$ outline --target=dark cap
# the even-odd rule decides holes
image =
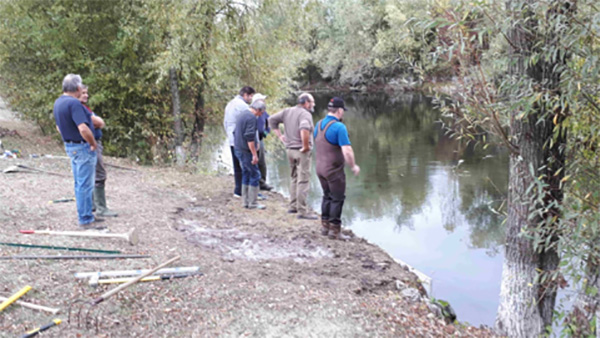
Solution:
[[[329,101],[328,106],[330,108],[340,108],[344,109],[345,112],[347,109],[345,106],[344,100],[341,98],[338,97],[334,97]]]

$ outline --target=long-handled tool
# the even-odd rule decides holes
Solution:
[[[139,241],[138,235],[136,229],[132,228],[129,232],[125,233],[108,233],[85,231],[62,231],[40,230],[19,230],[20,233],[25,234],[33,234],[56,235],[66,236],[83,237],[110,238],[121,238],[126,240],[132,245],[136,245]]]
[[[43,326],[29,331],[20,338],[28,338],[33,337],[37,335],[41,332],[45,331],[55,326],[61,325],[62,321],[61,319],[54,319],[53,321]]]
[[[180,256],[176,256],[145,273],[103,294],[99,297],[92,300],[77,300],[73,302],[69,308],[68,322],[71,323],[71,313],[74,306],[80,305],[79,311],[77,311],[78,322],[78,326],[81,326],[82,312],[85,306],[88,305],[88,310],[85,311],[84,320],[86,328],[92,325],[96,325],[96,330],[97,332],[100,320],[99,317],[92,321],[90,321],[90,312],[97,307],[97,305],[101,303],[115,294],[132,285],[144,278],[150,275],[172,263],[180,259]]]
[[[191,274],[183,274],[161,275],[154,275],[142,278],[139,282],[148,282],[162,280],[167,280],[179,278],[184,278],[192,276],[199,276],[203,273],[193,273]],[[116,284],[125,283],[131,281],[134,277],[126,277],[122,278],[102,279],[90,278],[89,285],[94,287],[100,284]]]
[[[0,245],[17,247],[34,248],[57,250],[77,251],[90,252],[110,254],[118,254],[122,252],[115,250],[111,250],[89,249],[84,248],[66,247],[58,246],[36,245],[19,243],[1,242],[0,241]]]
[[[15,303],[16,304],[20,305],[27,308],[37,310],[48,312],[53,314],[57,314],[60,310],[61,309],[47,307],[35,304],[17,300]],[[0,301],[5,301],[9,299],[9,298],[4,297],[0,296]]]
[[[142,274],[151,270],[147,269],[142,269],[140,270],[118,270],[108,271],[86,272],[75,273],[74,276],[81,279],[86,278],[95,277],[99,278],[104,277],[133,276]],[[199,271],[200,267],[197,266],[193,267],[183,267],[167,268],[161,269],[155,272],[154,275],[163,274],[174,274],[191,273],[195,273]]]
[[[2,311],[11,304],[13,303],[21,297],[26,293],[32,289],[31,286],[27,285],[20,290],[16,293],[4,301],[0,304],[0,312]]]
[[[0,260],[19,260],[17,259],[32,260],[44,259],[51,260],[59,260],[82,259],[131,259],[150,258],[150,255],[131,255],[116,254],[112,255],[48,255],[26,256],[0,256]]]

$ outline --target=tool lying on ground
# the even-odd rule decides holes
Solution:
[[[85,306],[89,306],[83,317],[86,328],[92,325],[96,325],[96,332],[98,329],[101,317],[96,317],[95,320],[90,321],[90,312],[96,308],[101,303],[115,294],[132,285],[144,278],[150,275],[172,263],[180,259],[180,256],[176,256],[145,273],[103,294],[99,297],[90,301],[91,300],[77,300],[73,302],[69,308],[68,322],[71,323],[71,314],[73,307],[79,305],[80,307],[76,314],[78,318],[78,327],[81,326],[82,312]]]
[[[54,260],[83,259],[133,259],[150,258],[150,255],[133,255],[122,254],[120,255],[115,254],[113,255],[48,255],[26,256],[0,256],[0,260],[16,260],[20,259],[31,260],[43,259]]]
[[[98,277],[96,278],[107,277],[132,276],[142,274],[151,271],[148,269],[142,269],[138,270],[117,270],[109,271],[87,272],[74,273],[75,278],[81,278]],[[169,268],[161,269],[155,272],[154,275],[165,274],[188,273],[194,273],[199,272],[200,268],[196,266],[194,267],[181,267]]]
[[[117,250],[111,250],[91,249],[81,248],[67,247],[57,246],[37,245],[17,243],[1,242],[0,241],[0,245],[11,246],[16,247],[35,248],[55,250],[79,251],[88,252],[102,253],[111,254],[120,254],[121,252]]]
[[[4,173],[23,172],[30,172],[28,171],[40,172],[52,175],[60,176],[64,177],[68,177],[68,175],[63,174],[50,171],[43,170],[26,166],[25,165],[17,164],[19,165],[11,166],[3,170]],[[20,170],[23,169],[25,170]]]
[[[7,307],[16,301],[26,293],[32,289],[31,286],[27,285],[20,290],[16,293],[7,299],[3,301],[0,305],[0,312],[4,310]]]
[[[52,200],[48,202],[49,204],[56,203],[64,203],[69,202],[76,201],[74,197],[73,199],[72,197],[70,198],[65,198]]]
[[[63,321],[60,319],[55,319],[51,322],[43,326],[29,331],[20,338],[28,338],[36,336],[36,335],[53,327],[56,326],[60,325]]]
[[[190,274],[182,274],[160,275],[154,275],[142,278],[139,282],[147,282],[163,280],[167,280],[179,278],[184,278],[194,276],[200,276],[204,274],[200,273],[192,273]],[[116,284],[125,283],[130,281],[134,279],[134,277],[115,278],[109,279],[100,279],[92,277],[89,282],[89,286],[97,286],[100,284]]]
[[[121,238],[126,240],[132,245],[136,245],[139,240],[137,232],[135,228],[132,228],[129,232],[125,233],[107,233],[87,231],[62,231],[40,230],[19,230],[20,233],[25,234],[33,234],[56,235],[68,236],[81,237],[114,238]]]
[[[52,308],[39,305],[22,301],[17,301],[14,303],[20,305],[26,308],[43,311],[48,312],[54,314],[58,313],[61,309]],[[4,297],[0,296],[0,301],[5,301],[9,299],[9,298]]]

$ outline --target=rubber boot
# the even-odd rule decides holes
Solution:
[[[103,187],[95,187],[94,190],[94,199],[96,206],[96,215],[98,216],[109,217],[117,217],[118,215],[117,213],[112,211],[107,208],[105,194],[105,188]]]
[[[249,194],[248,196],[249,189],[249,185],[242,185],[242,205],[244,208],[248,208],[249,204]]]
[[[257,203],[258,193],[259,190],[259,186],[249,186],[249,192],[248,190],[249,199],[249,203],[248,208],[251,209],[266,209],[266,206]]]
[[[321,228],[321,235],[326,236],[328,235],[330,227],[330,224],[328,220],[323,220],[322,218],[321,223],[322,227]]]
[[[341,224],[335,224],[329,223],[329,228],[328,235],[329,239],[335,240],[339,240],[340,239],[341,229]]]

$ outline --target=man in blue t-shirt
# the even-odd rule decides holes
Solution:
[[[344,102],[341,98],[333,97],[328,104],[328,115],[315,126],[314,134],[316,154],[316,170],[323,192],[321,212],[322,235],[328,235],[330,239],[339,239],[341,235],[341,217],[345,196],[346,183],[344,169],[344,164],[348,164],[355,175],[359,175],[360,169],[356,164],[353,150],[351,146],[346,126],[341,121],[346,110]]]
[[[74,186],[79,225],[82,229],[95,229],[106,228],[95,223],[103,221],[92,214],[92,197],[94,186],[94,177],[97,158],[95,150],[97,146],[94,136],[94,127],[90,115],[78,99],[82,92],[82,80],[79,75],[69,74],[63,79],[63,94],[55,101],[53,111],[57,129],[61,135],[67,153],[71,160],[71,164],[74,180]]]

